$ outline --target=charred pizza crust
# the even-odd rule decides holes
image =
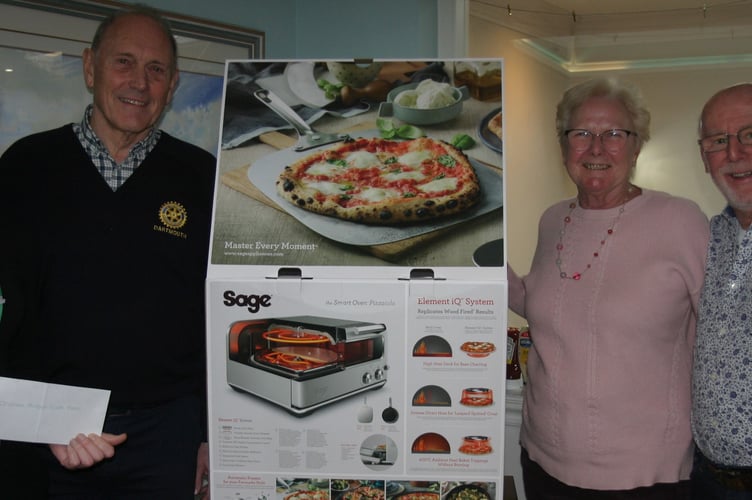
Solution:
[[[488,122],[487,126],[490,131],[500,139],[503,139],[502,134],[502,112],[500,111],[494,115]]]
[[[284,199],[305,210],[358,223],[378,225],[397,225],[427,221],[463,212],[477,203],[480,196],[480,188],[477,176],[467,157],[458,149],[442,141],[423,137],[407,141],[393,141],[379,138],[350,140],[327,149],[315,152],[284,168],[276,183],[277,192]]]

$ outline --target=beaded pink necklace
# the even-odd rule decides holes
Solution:
[[[620,207],[617,215],[607,230],[605,235],[600,241],[598,248],[594,251],[591,260],[581,272],[576,272],[570,275],[562,269],[563,265],[561,257],[561,252],[564,248],[563,240],[568,226],[572,220],[571,216],[577,205],[576,201],[569,204],[569,213],[564,217],[563,224],[556,247],[557,253],[556,264],[559,271],[561,279],[571,279],[577,281],[581,279],[585,272],[589,270],[594,262],[599,256],[602,249],[605,245],[608,238],[614,233],[614,229],[621,216],[624,212],[626,203],[630,198],[628,194],[632,192],[632,188],[629,188],[627,197]]]

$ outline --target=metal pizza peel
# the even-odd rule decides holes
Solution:
[[[255,90],[253,94],[256,98],[288,122],[296,131],[298,135],[298,140],[293,149],[298,152],[337,142],[343,141],[349,137],[347,134],[335,134],[319,132],[315,130],[302,119],[296,112],[274,93],[267,89]]]

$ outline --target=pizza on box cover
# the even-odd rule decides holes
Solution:
[[[383,489],[377,488],[370,486],[360,486],[354,490],[343,495],[343,500],[382,500],[386,497]]]
[[[427,221],[463,212],[476,204],[480,197],[480,187],[475,171],[466,156],[458,149],[445,142],[425,137],[404,141],[396,141],[380,138],[366,138],[350,139],[329,148],[312,153],[285,167],[276,182],[277,193],[284,199],[303,209],[316,213],[358,223],[378,225],[396,225]]]
[[[284,496],[284,500],[329,500],[330,497],[328,491],[320,490],[299,490],[292,493],[288,494]]]
[[[503,140],[502,112],[499,111],[488,121],[487,126],[489,131],[496,135],[498,138]]]

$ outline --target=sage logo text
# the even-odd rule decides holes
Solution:
[[[233,306],[246,307],[250,313],[256,313],[263,307],[269,307],[271,304],[271,296],[266,294],[261,295],[253,294],[249,295],[241,294],[236,294],[233,290],[228,290],[223,293],[224,301],[224,305],[231,307]]]

